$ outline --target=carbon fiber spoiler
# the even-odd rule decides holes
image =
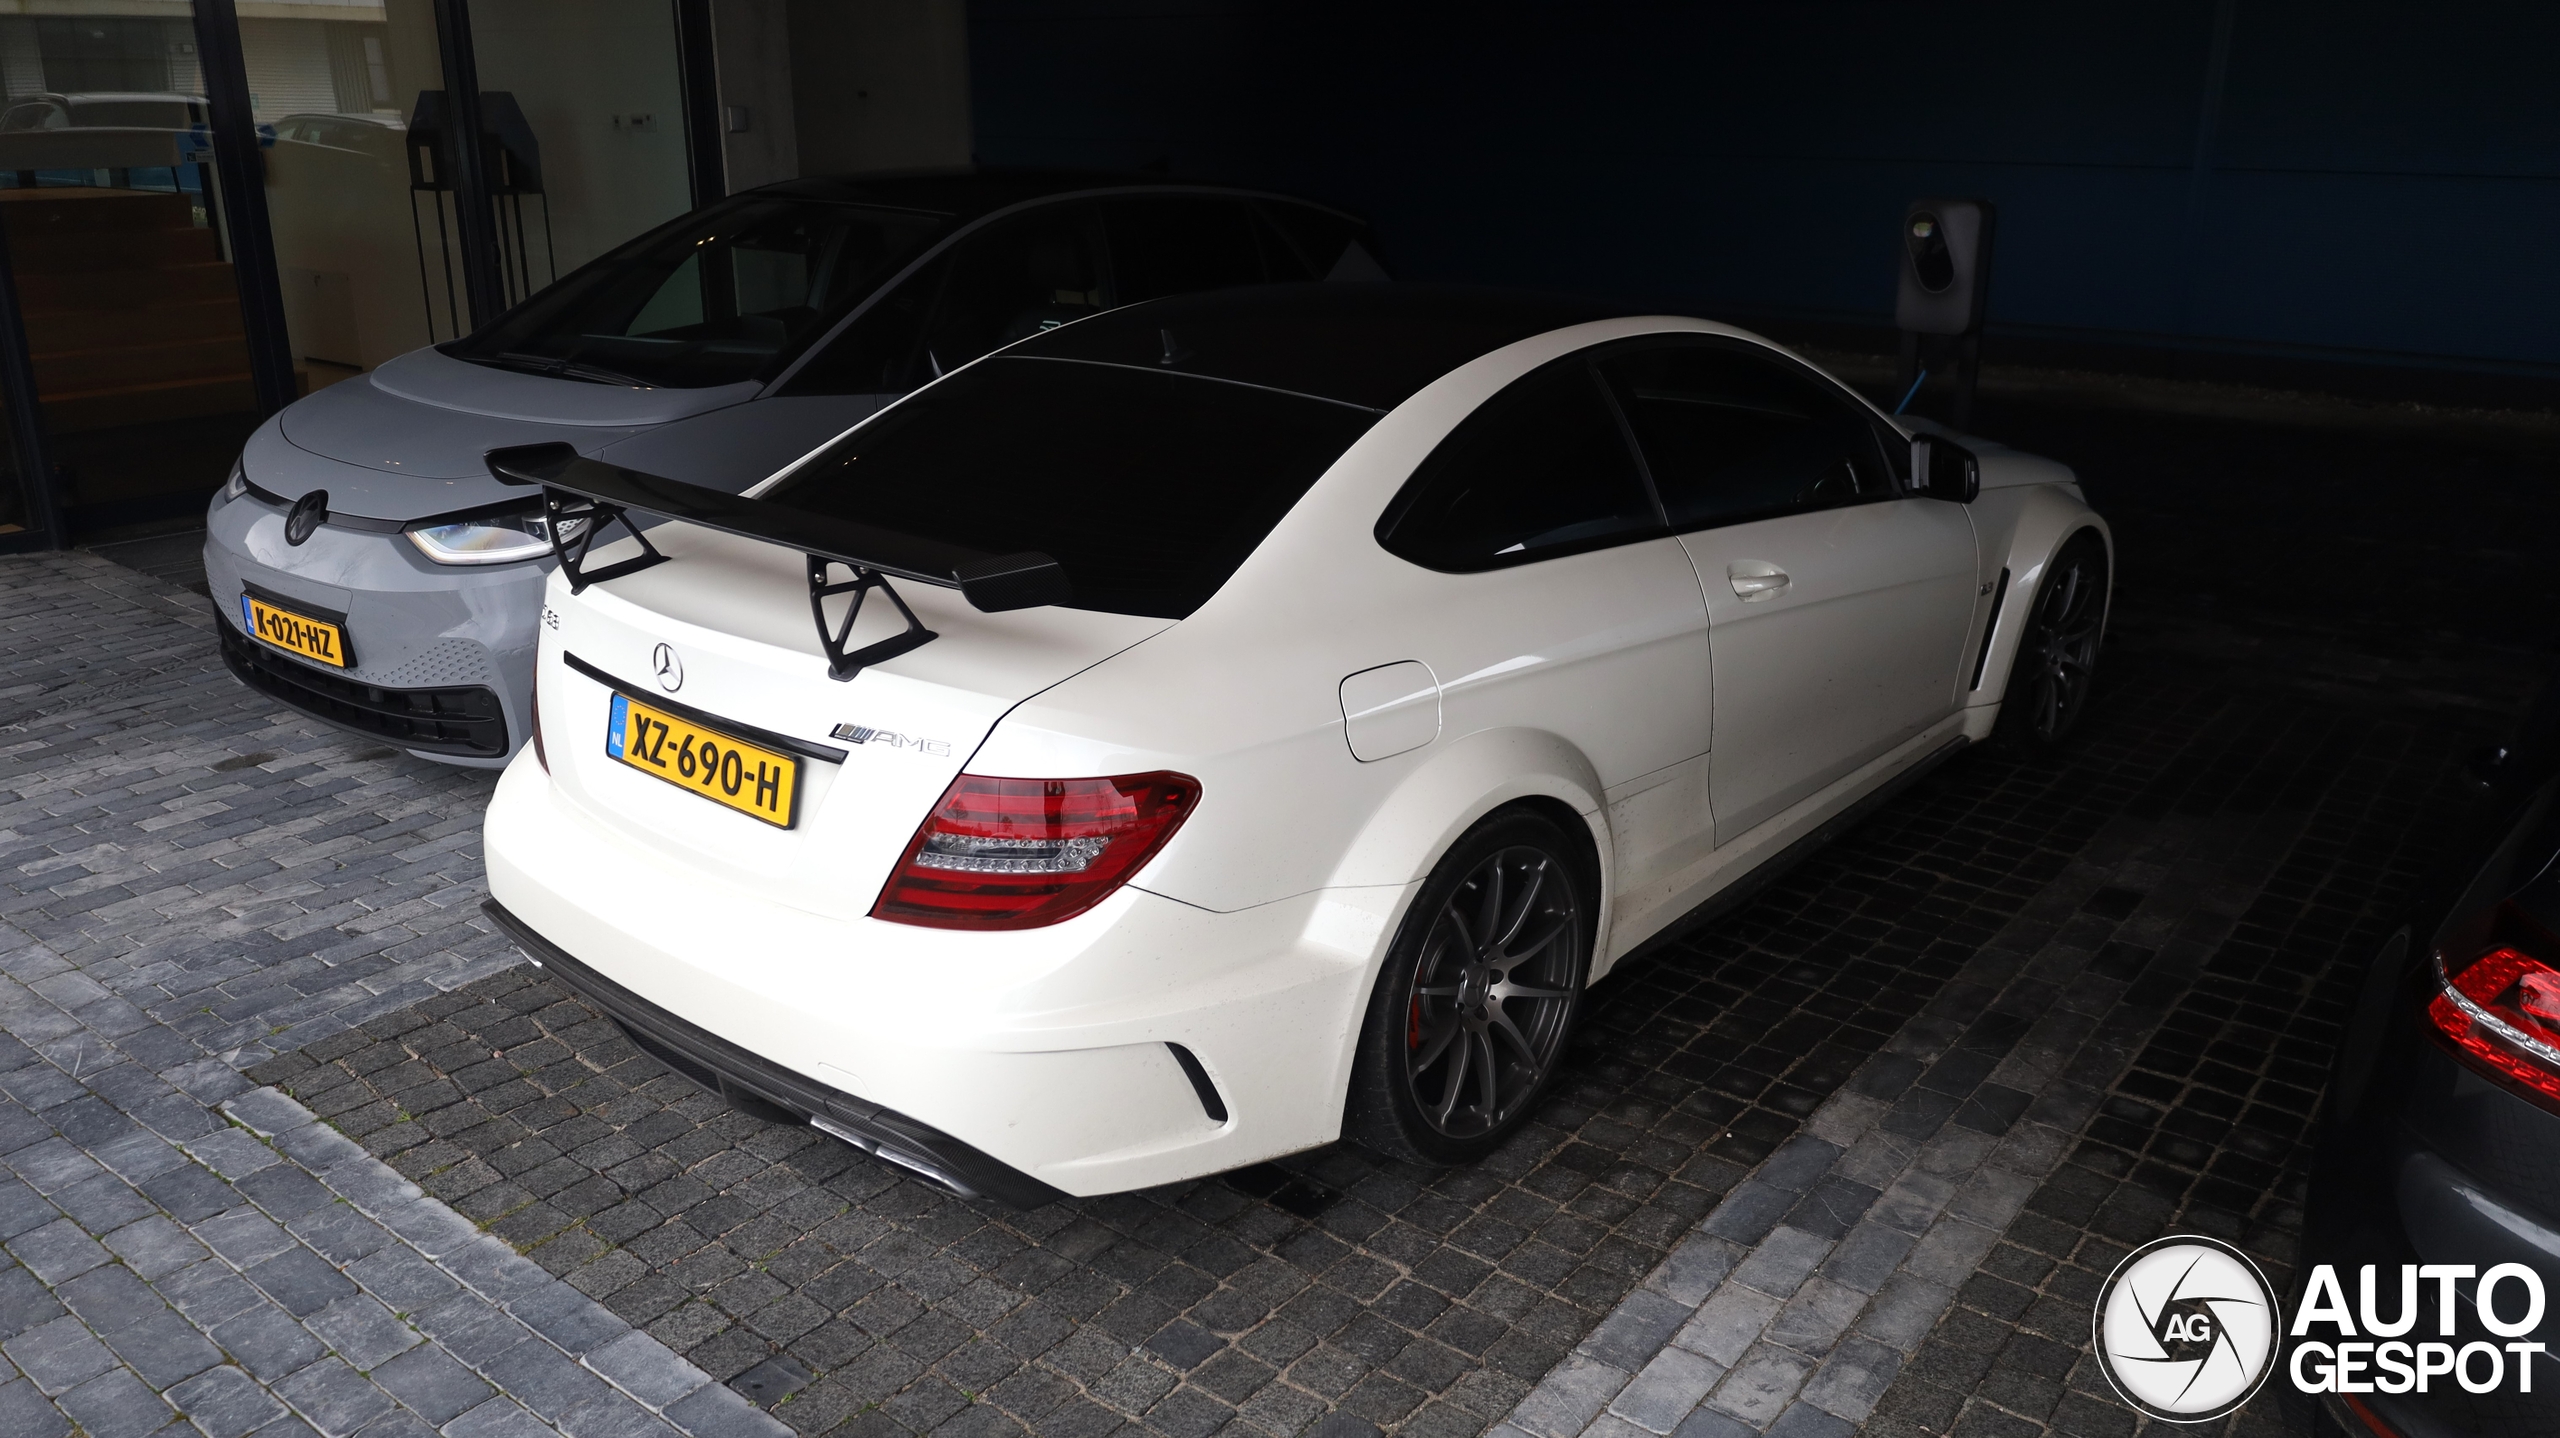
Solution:
[[[493,449],[484,456],[491,475],[503,483],[540,488],[554,552],[573,593],[665,561],[626,512],[636,510],[801,552],[806,557],[812,611],[833,677],[840,680],[934,639],[888,581],[895,578],[958,590],[978,610],[994,613],[1070,602],[1073,593],[1063,570],[1051,556],[1035,552],[995,555],[641,472],[582,457],[566,442]],[[865,599],[873,589],[883,591],[908,622],[907,632],[851,652],[843,648]],[[617,522],[639,544],[641,554],[597,568],[585,562],[607,528]],[[824,600],[846,594],[854,597],[841,622],[830,624]],[[831,565],[843,565],[853,576],[839,582],[829,577]]]

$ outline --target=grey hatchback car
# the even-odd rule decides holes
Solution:
[[[1386,279],[1359,220],[1301,199],[1227,188],[1076,175],[981,174],[784,182],[731,197],[646,234],[565,277],[474,334],[411,353],[298,401],[260,427],[209,508],[205,560],[226,662],[242,683],[293,708],[428,758],[487,768],[504,764],[527,733],[534,651],[552,539],[531,495],[491,479],[482,456],[495,447],[566,441],[588,456],[741,491],[930,379],[1006,344],[1092,313],[1165,295],[1263,282]]]

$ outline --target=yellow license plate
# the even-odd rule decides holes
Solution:
[[[345,668],[349,663],[346,636],[339,624],[282,609],[252,594],[243,594],[240,601],[245,624],[254,636],[270,645],[333,667]]]
[[[606,751],[612,758],[722,805],[779,827],[789,828],[795,823],[800,760],[617,693],[612,698]]]

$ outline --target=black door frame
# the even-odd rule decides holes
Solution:
[[[235,0],[193,0],[193,20],[208,109],[219,202],[227,227],[254,392],[262,416],[271,416],[298,396],[265,193],[263,155],[251,105]],[[488,324],[507,308],[499,251],[495,203],[488,189],[484,145],[463,140],[481,133],[481,109],[467,0],[431,0],[448,109],[447,162],[453,179],[463,273],[473,327]],[[24,533],[0,534],[0,554],[69,547],[72,538],[54,489],[52,452],[45,435],[21,306],[4,234],[0,234],[0,406],[6,406],[7,452],[18,472],[28,520]],[[692,197],[698,207],[724,192],[720,125],[709,0],[674,0],[675,36]]]

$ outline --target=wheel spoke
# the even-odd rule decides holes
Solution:
[[[1460,908],[1458,897],[1454,894],[1444,908],[1444,919],[1456,932],[1458,944],[1462,951],[1471,954],[1478,948],[1473,928]],[[1444,945],[1426,956],[1426,973],[1437,966],[1436,960],[1446,951]]]
[[[1436,1117],[1439,1126],[1445,1132],[1462,1094],[1468,1077],[1474,1045],[1462,1026],[1453,1022],[1452,1031],[1456,1037],[1455,1054],[1446,1082],[1447,1086]]]
[[[1514,999],[1536,1001],[1569,999],[1570,992],[1562,989],[1531,987],[1508,982],[1496,985],[1490,992],[1494,998],[1505,1000]]]
[[[1496,1010],[1488,1026],[1489,1032],[1498,1032],[1516,1048],[1520,1057],[1528,1066],[1533,1079],[1543,1066],[1533,1047],[1504,1010]]]
[[[1476,1030],[1468,1035],[1469,1046],[1478,1051],[1476,1057],[1477,1083],[1482,1096],[1481,1109],[1488,1125],[1494,1121],[1500,1112],[1500,1070],[1489,1033]]]
[[[1506,971],[1524,961],[1543,952],[1569,929],[1571,920],[1559,917],[1553,919],[1539,930],[1533,941],[1506,945],[1502,953],[1492,961]]]
[[[1542,861],[1531,873],[1527,884],[1518,899],[1513,912],[1489,942],[1488,947],[1498,953],[1508,953],[1520,929],[1529,919],[1543,890],[1547,867]]]
[[[1473,952],[1479,956],[1495,944],[1504,905],[1505,874],[1503,866],[1498,858],[1480,871],[1481,900],[1476,923],[1469,928],[1474,939]]]
[[[1463,1024],[1456,1016],[1450,1015],[1435,1030],[1425,1035],[1424,1045],[1412,1062],[1412,1071],[1417,1075],[1426,1070],[1442,1056],[1449,1046],[1451,1039],[1463,1031]]]
[[[1445,985],[1431,985],[1417,986],[1413,993],[1420,996],[1440,998],[1454,998],[1460,991],[1461,985],[1453,983]]]

